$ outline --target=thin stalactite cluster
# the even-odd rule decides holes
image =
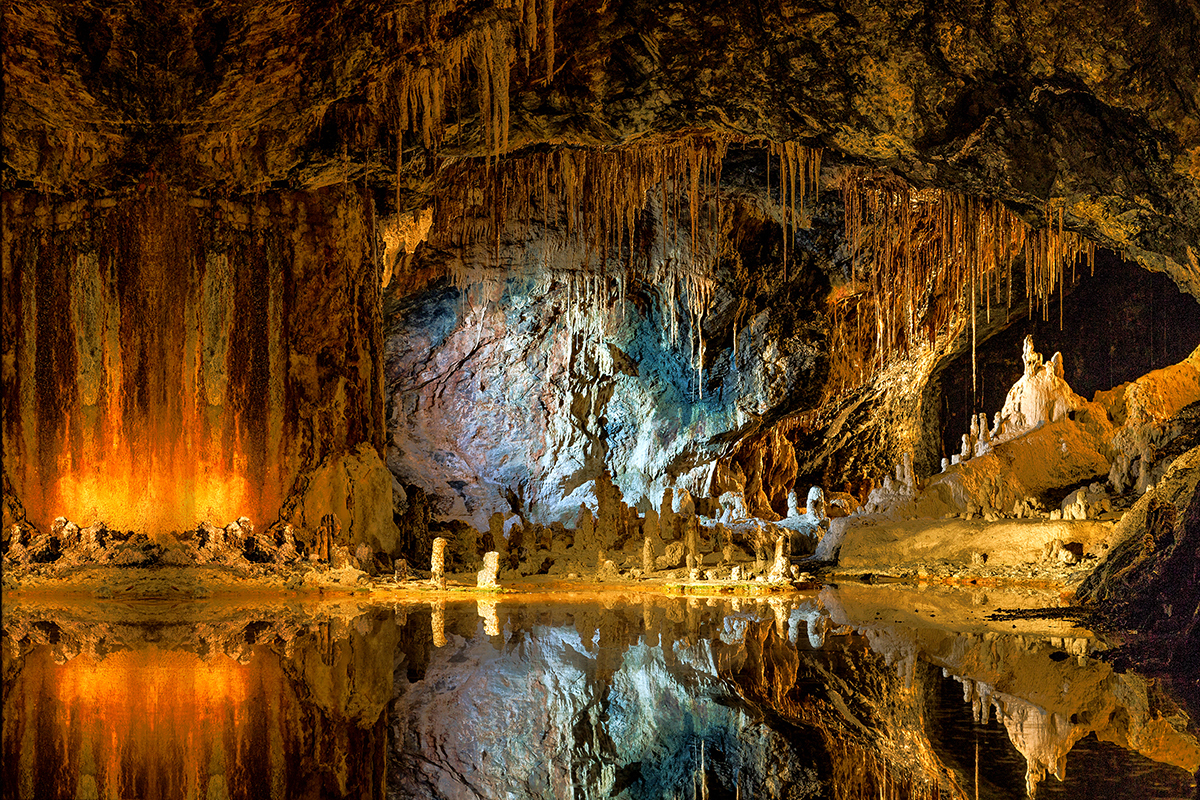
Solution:
[[[723,160],[734,137],[697,133],[636,143],[618,148],[565,149],[504,158],[467,160],[455,165],[437,203],[429,244],[460,254],[452,270],[455,285],[461,288],[508,275],[512,268],[499,266],[501,247],[511,242],[550,241],[537,259],[526,259],[520,268],[533,270],[542,281],[562,280],[569,292],[568,326],[597,340],[622,317],[627,289],[635,279],[658,287],[664,299],[664,322],[670,341],[677,344],[682,326],[676,309],[683,307],[692,336],[688,346],[698,372],[705,352],[700,325],[713,300],[716,264],[732,247],[734,230],[719,190]],[[768,145],[768,194],[774,196],[770,181],[771,161],[775,164],[785,246],[794,229],[808,226],[807,212],[815,198],[822,151],[789,142]],[[534,238],[534,226],[553,235]]]
[[[1078,233],[1064,229],[1062,206],[1046,204],[1045,225],[1035,229],[997,200],[963,195],[936,189],[917,190],[898,177],[848,169],[842,183],[845,214],[845,235],[854,259],[850,282],[831,297],[833,366],[829,392],[840,394],[866,381],[871,374],[926,347],[935,348],[952,340],[970,326],[973,362],[980,313],[989,321],[993,312],[1012,308],[1015,271],[1024,266],[1024,289],[1030,315],[1036,306],[1048,320],[1056,288],[1061,298],[1067,271],[1074,272],[1081,256],[1091,270],[1096,246]]]

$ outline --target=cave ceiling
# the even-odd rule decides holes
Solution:
[[[135,191],[142,184],[167,184],[194,193],[236,196],[362,181],[400,211],[425,207],[461,160],[576,147],[616,147],[687,132],[819,147],[837,161],[892,171],[912,184],[998,199],[1034,224],[1052,201],[1063,211],[1064,225],[1170,276],[1193,296],[1200,293],[1200,6],[1194,2],[829,2],[546,2],[255,2],[16,0],[7,4],[4,31],[4,187],[89,196]]]

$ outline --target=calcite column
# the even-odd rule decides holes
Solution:
[[[129,197],[58,201],[33,192],[11,191],[3,194],[3,463],[7,486],[31,523],[44,530],[60,515],[85,526],[101,518],[112,527],[156,534],[193,528],[202,519],[221,525],[245,515],[265,530],[277,518],[294,525],[298,541],[308,541],[326,513],[339,518],[343,546],[393,550],[397,533],[391,520],[390,479],[379,454],[383,445],[382,318],[378,267],[373,257],[370,196],[349,185],[305,193],[273,193],[241,201],[189,195],[170,187],[150,184]]]
[[[431,566],[431,583],[435,588],[444,589],[446,586],[445,569],[445,552],[447,544],[447,540],[439,537],[434,539],[432,543]]]

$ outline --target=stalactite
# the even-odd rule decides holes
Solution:
[[[545,74],[547,83],[552,82],[554,70],[555,46],[555,0],[544,0],[544,26],[545,44],[544,48]]]
[[[439,199],[430,241],[435,246],[463,251],[485,241],[498,259],[501,241],[528,241],[535,220],[548,229],[565,230],[560,245],[583,255],[583,263],[542,263],[546,269],[568,275],[574,298],[585,302],[590,315],[616,325],[630,280],[642,279],[658,285],[665,308],[664,326],[671,344],[678,344],[681,327],[675,308],[682,305],[698,386],[702,386],[704,346],[702,324],[713,295],[712,274],[718,259],[730,246],[718,202],[721,168],[730,141],[729,137],[696,134],[670,139],[658,139],[615,148],[581,149],[462,161],[451,168]],[[797,211],[785,212],[785,229],[801,221],[819,169],[819,154],[791,142],[777,150],[789,176],[784,201]],[[639,253],[636,232],[648,208],[657,223],[657,247]],[[457,260],[456,286],[478,278],[474,271],[468,276],[465,257]],[[597,276],[585,292],[574,276],[577,271]],[[682,213],[688,214],[688,232],[682,232]],[[687,258],[674,255],[687,247]],[[600,328],[586,328],[598,337]]]
[[[1013,269],[1018,256],[1023,253],[1028,303],[1031,315],[1036,305],[1046,319],[1055,290],[1059,291],[1060,307],[1067,269],[1082,255],[1092,261],[1095,246],[1064,226],[1063,205],[1044,209],[1044,224],[1035,231],[998,202],[931,190],[915,191],[895,177],[850,170],[842,184],[845,213],[845,236],[854,258],[849,292],[838,293],[833,301],[839,326],[859,330],[852,347],[836,349],[834,371],[843,386],[855,363],[874,363],[881,368],[944,336],[956,336],[963,325],[971,326],[973,386],[977,380],[977,363],[974,352],[978,334],[977,308],[983,305],[990,320],[993,286],[999,302],[1001,282],[1007,284],[1009,306],[1012,298]],[[869,299],[875,335],[873,344],[861,338],[863,304],[850,299],[861,294]],[[917,336],[918,322],[931,333],[925,340]],[[850,341],[845,331],[838,331],[836,341]]]

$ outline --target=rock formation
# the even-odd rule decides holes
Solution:
[[[446,587],[445,565],[447,540],[440,537],[433,540],[433,547],[431,559],[431,583],[435,588],[442,589]]]
[[[500,554],[494,550],[484,554],[483,561],[483,568],[478,572],[476,587],[482,589],[494,589],[499,588],[498,577]]]

